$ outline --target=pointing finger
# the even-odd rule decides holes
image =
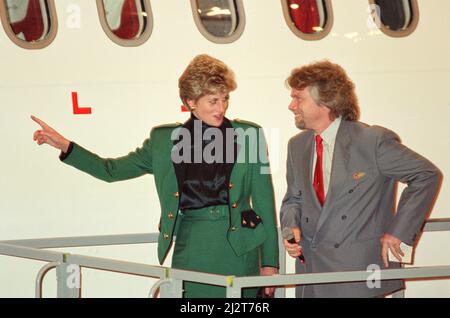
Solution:
[[[32,115],[31,114],[31,119],[40,125],[43,129],[47,129],[52,130],[52,128],[47,124],[43,121],[36,117]]]

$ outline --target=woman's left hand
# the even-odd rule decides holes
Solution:
[[[268,276],[277,275],[278,273],[278,269],[274,267],[261,267],[260,271],[260,275],[263,276]],[[265,287],[264,290],[265,295],[269,297],[272,297],[275,291],[275,287]]]

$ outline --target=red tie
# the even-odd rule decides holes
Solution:
[[[325,200],[325,196],[323,180],[323,170],[322,165],[323,159],[323,146],[322,141],[323,141],[320,135],[316,135],[316,148],[317,158],[315,167],[314,174],[313,186],[320,204],[323,206]]]

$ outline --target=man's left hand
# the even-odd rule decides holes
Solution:
[[[260,271],[260,275],[263,276],[270,276],[278,274],[278,269],[274,267],[261,267]],[[266,296],[272,297],[275,291],[275,287],[265,287],[264,292]]]
[[[400,263],[404,254],[400,247],[401,241],[401,240],[387,233],[386,232],[382,238],[381,237],[382,251],[382,256],[385,267],[389,267],[388,253],[389,249],[396,258]]]

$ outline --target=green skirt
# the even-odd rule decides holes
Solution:
[[[193,210],[180,211],[177,220],[177,229],[175,248],[172,260],[172,267],[174,268],[225,275],[244,276],[255,276],[259,275],[259,256],[257,248],[241,256],[237,256],[227,240],[227,233],[229,226],[229,210],[228,206],[222,205]],[[197,298],[201,297],[216,298],[224,298],[226,295],[226,287],[190,282],[184,282],[184,298]],[[257,288],[248,288],[243,290],[243,297],[254,298],[257,293]]]

